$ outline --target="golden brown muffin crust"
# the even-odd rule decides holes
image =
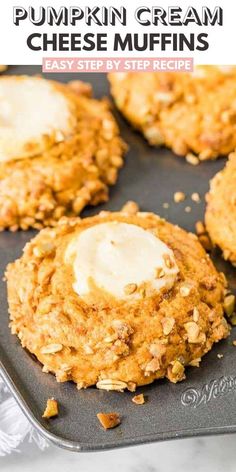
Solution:
[[[183,155],[193,152],[199,156],[200,160],[213,159],[221,155],[231,152],[236,146],[236,67],[204,66],[195,69],[194,73],[141,73],[113,74],[109,75],[113,97],[118,107],[127,119],[142,132],[151,145],[165,145],[171,148],[176,154]]]
[[[222,249],[224,258],[231,261],[236,266],[236,153],[232,153],[229,158],[223,170],[217,173],[210,183],[210,190],[206,197],[207,203],[207,207],[205,216],[206,228],[211,238],[212,242]]]
[[[225,282],[223,276],[218,273],[196,237],[150,213],[131,214],[126,212],[109,213],[103,212],[97,216],[80,220],[79,218],[69,219],[63,218],[55,228],[42,230],[25,248],[23,256],[7,267],[6,273],[12,333],[18,335],[23,346],[36,355],[42,364],[45,372],[54,372],[58,381],[74,380],[80,388],[96,384],[100,388],[122,390],[126,387],[133,391],[136,385],[142,385],[150,383],[157,378],[166,377],[173,382],[184,379],[185,365],[199,365],[200,358],[211,349],[213,344],[228,335],[229,329],[223,315],[223,305]],[[65,251],[70,241],[83,230],[97,224],[114,221],[135,224],[155,234],[173,250],[180,273],[174,287],[166,293],[160,292],[148,297],[143,292],[143,298],[135,301],[124,301],[113,298],[100,300],[89,305],[79,297],[72,287],[74,276],[72,266],[64,262]]]

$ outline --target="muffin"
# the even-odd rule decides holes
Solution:
[[[151,145],[159,146],[164,145],[170,148],[176,154],[185,156],[192,152],[201,160],[214,159],[219,156],[233,151],[236,146],[236,67],[216,66],[198,66],[193,73],[162,72],[140,73],[109,74],[109,79],[111,86],[111,91],[117,106],[134,127],[140,130]]]
[[[219,247],[222,250],[224,259],[231,261],[236,267],[236,153],[231,153],[227,162],[224,168],[214,176],[210,183],[210,190],[206,197],[207,203],[205,218],[206,228],[213,243]]]
[[[126,388],[133,392],[137,386],[149,384],[156,379],[166,377],[174,383],[184,379],[186,366],[199,366],[202,356],[210,350],[214,343],[228,336],[229,328],[223,314],[225,277],[217,271],[195,235],[189,233],[154,214],[136,211],[134,205],[129,205],[119,212],[102,212],[96,216],[83,219],[63,217],[54,228],[44,229],[26,245],[22,257],[8,265],[6,272],[11,331],[18,336],[23,347],[33,353],[43,366],[43,372],[53,372],[58,382],[74,381],[79,389],[95,385],[101,389],[122,391]]]
[[[16,76],[2,76],[0,80],[0,101],[1,105],[0,118],[0,229],[8,228],[12,230],[34,228],[40,229],[44,226],[53,225],[64,215],[71,216],[78,215],[87,204],[95,205],[108,199],[108,187],[116,182],[119,169],[122,165],[125,146],[119,135],[119,130],[105,99],[100,101],[91,98],[91,87],[81,82],[63,84],[46,80],[40,77]]]

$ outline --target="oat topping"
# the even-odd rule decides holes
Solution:
[[[118,413],[113,412],[111,413],[99,413],[98,412],[97,417],[104,429],[111,429],[117,426],[121,423],[120,417]]]
[[[96,385],[97,388],[102,390],[113,391],[118,391],[123,392],[127,387],[127,383],[122,381],[110,379],[102,379],[104,380],[99,380]]]

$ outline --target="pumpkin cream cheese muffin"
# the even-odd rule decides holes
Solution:
[[[233,151],[236,146],[236,66],[198,66],[193,73],[176,73],[166,72],[110,74],[109,79],[111,86],[111,91],[117,106],[127,119],[131,122],[133,126],[141,131],[151,145],[164,145],[170,148],[178,155],[186,155],[193,152],[200,160],[213,159]]]
[[[210,183],[210,190],[206,197],[207,203],[207,207],[205,217],[206,228],[213,243],[220,247],[226,260],[230,260],[236,267],[236,153],[232,153],[229,157],[227,164],[221,171],[217,173]]]
[[[211,349],[212,345],[228,335],[229,329],[223,313],[225,282],[223,275],[218,273],[195,236],[151,213],[139,213],[129,206],[118,212],[102,212],[96,216],[83,219],[75,218],[63,218],[54,229],[44,229],[25,246],[23,257],[8,265],[6,273],[12,334],[18,335],[22,345],[35,355],[43,365],[43,371],[55,373],[58,382],[73,380],[80,389],[95,385],[101,389],[122,391],[126,388],[132,391],[138,386],[150,383],[159,378],[166,377],[174,383],[185,378],[185,366],[199,366],[202,356]]]
[[[91,90],[90,85],[75,81],[65,85],[38,77],[20,76],[5,76],[0,78],[0,229],[8,228],[12,230],[34,228],[41,228],[47,225],[52,225],[64,215],[71,216],[79,214],[86,204],[95,205],[108,199],[108,186],[116,182],[118,170],[122,165],[125,146],[120,137],[118,128],[105,100],[99,101],[91,98]]]

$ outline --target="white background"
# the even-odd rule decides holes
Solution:
[[[121,56],[126,57],[135,56],[158,57],[171,56],[175,57],[188,56],[194,57],[195,64],[236,64],[235,37],[236,1],[232,0],[219,1],[215,0],[180,0],[176,1],[158,0],[112,0],[100,1],[92,0],[48,0],[0,0],[0,64],[33,64],[41,65],[43,56],[85,57],[89,55],[87,51],[75,52],[33,52],[27,47],[26,40],[28,35],[34,32],[42,33],[65,32],[81,33],[92,32],[107,33],[111,39],[109,43],[109,52],[89,53],[95,56]],[[89,27],[79,21],[79,27],[51,26],[46,25],[39,27],[33,25],[27,20],[23,21],[20,26],[16,27],[13,22],[13,6],[21,6],[27,9],[30,5],[34,8],[52,6],[57,9],[64,5],[68,7],[73,6],[103,6],[126,7],[128,15],[128,26],[104,27],[93,25]],[[112,48],[113,43],[112,38],[115,31],[121,33],[141,33],[178,32],[186,33],[193,32],[197,33],[207,32],[209,36],[210,47],[206,52],[197,51],[193,53],[186,51],[181,53],[168,51],[161,53],[158,49],[154,52],[123,52],[113,53]],[[138,24],[133,16],[137,6],[161,6],[165,8],[178,5],[185,10],[190,5],[195,7],[200,13],[202,5],[213,9],[217,6],[221,6],[224,11],[224,26],[202,26],[190,25],[186,27],[179,27],[155,26],[145,27]]]

